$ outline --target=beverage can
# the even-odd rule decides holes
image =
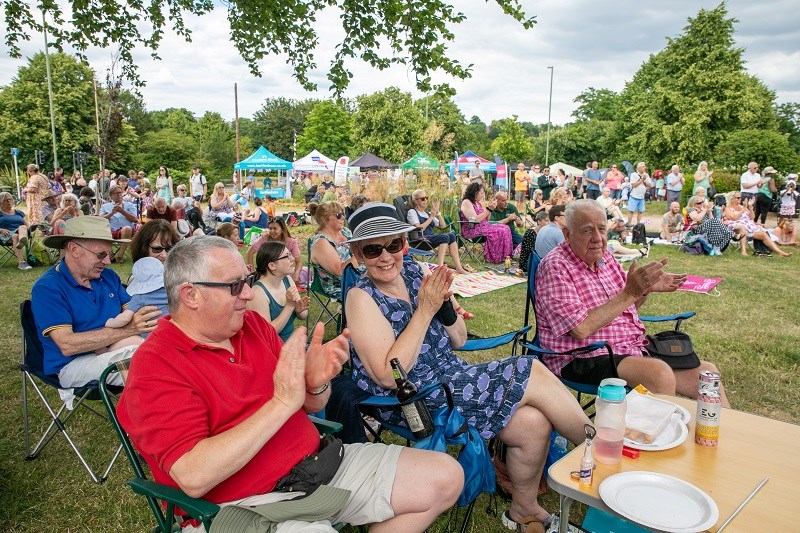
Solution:
[[[505,259],[504,264],[505,262],[505,267],[506,271],[510,270],[512,262],[511,263],[511,258],[508,256],[506,256]]]
[[[720,387],[721,376],[719,372],[709,371],[701,371],[699,374],[698,392],[702,393],[707,390],[714,391],[719,393]]]
[[[700,392],[697,402],[695,443],[705,446],[717,446],[719,439],[719,432],[721,409],[721,396],[719,391],[708,390]]]

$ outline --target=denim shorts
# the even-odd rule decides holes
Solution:
[[[628,201],[628,206],[627,208],[629,212],[645,212],[645,202],[643,198],[641,199],[630,197]]]

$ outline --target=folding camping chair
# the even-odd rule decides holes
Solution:
[[[75,403],[72,409],[68,409],[68,401],[61,400],[60,407],[53,407],[44,394],[43,389],[49,387],[57,391],[64,391],[56,376],[45,374],[43,370],[43,349],[37,333],[30,300],[25,300],[20,307],[22,330],[22,348],[20,368],[22,379],[22,397],[23,419],[26,460],[36,459],[45,446],[58,434],[63,435],[66,441],[90,476],[95,483],[103,483],[107,478],[109,473],[121,451],[122,446],[118,447],[101,475],[91,467],[70,434],[67,425],[75,414],[81,408],[87,409],[92,413],[105,420],[106,416],[91,406],[88,401],[100,399],[98,382],[94,381],[82,387],[74,388]],[[49,425],[34,448],[31,448],[30,418],[28,404],[28,388],[29,384],[41,400],[50,418]],[[120,387],[114,387],[115,394],[120,391]]]
[[[16,260],[16,257],[14,251],[14,246],[12,240],[7,243],[0,243],[0,268],[2,268],[8,261],[13,259]]]
[[[311,250],[312,240],[309,239],[307,245],[307,255],[310,278],[307,289],[310,296],[317,304],[320,308],[315,320],[311,320],[311,312],[310,308],[306,318],[306,328],[310,336],[312,332],[312,329],[317,322],[322,322],[326,327],[330,322],[335,324],[337,333],[342,329],[341,309],[342,305],[341,301],[330,297],[324,292],[318,270],[318,267],[311,262]]]
[[[132,468],[135,477],[127,482],[135,493],[145,497],[158,525],[152,531],[163,533],[171,533],[180,529],[180,523],[188,517],[200,521],[208,532],[214,518],[221,509],[218,505],[204,499],[190,497],[179,489],[158,483],[147,478],[141,460],[116,415],[116,396],[107,384],[107,379],[115,373],[127,374],[129,359],[109,366],[101,376],[99,384],[99,393],[118,438]],[[339,424],[311,417],[321,434],[334,434],[341,428]],[[176,508],[182,510],[186,515],[176,516]]]
[[[468,258],[485,266],[485,260],[483,251],[486,241],[486,236],[480,235],[473,238],[468,238],[464,236],[461,229],[462,225],[460,221],[454,222],[445,217],[446,223],[454,228],[458,239],[459,247],[463,249],[462,261]]]
[[[599,350],[606,350],[607,355],[611,360],[616,375],[616,366],[613,361],[613,353],[609,344],[604,341],[591,343],[584,347],[564,352],[558,352],[546,349],[541,346],[537,328],[531,342],[526,341],[522,343],[524,349],[539,356],[545,355],[580,354],[592,352]],[[535,320],[535,278],[541,259],[536,253],[531,253],[528,263],[528,277],[525,313],[525,324],[528,325]],[[598,384],[586,384],[578,383],[559,377],[562,383],[578,393],[577,398],[586,412],[594,405]],[[676,321],[675,329],[679,330],[683,321],[694,316],[695,312],[687,312],[679,314],[666,316],[639,316],[640,320],[644,322],[655,322]],[[593,397],[582,403],[582,395],[589,395]]]
[[[414,258],[418,260],[426,260],[434,256],[434,246],[424,237],[420,231],[416,230],[408,233],[408,253]],[[408,223],[407,215],[410,208],[410,195],[399,195],[394,199],[393,204],[397,213],[397,219],[401,222]]]

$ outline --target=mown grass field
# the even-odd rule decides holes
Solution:
[[[798,303],[800,296],[796,275],[800,265],[800,253],[788,258],[743,258],[731,249],[721,257],[687,256],[670,247],[655,247],[646,261],[669,257],[669,269],[710,277],[723,277],[719,297],[682,292],[652,296],[643,309],[642,314],[666,314],[686,310],[695,310],[698,316],[684,324],[702,358],[714,361],[720,369],[733,408],[797,424],[800,420],[800,326]],[[124,458],[116,465],[105,485],[94,485],[60,437],[33,462],[24,459],[21,407],[21,378],[17,367],[20,351],[19,303],[30,296],[31,285],[43,271],[42,267],[23,273],[10,264],[0,269],[0,320],[4,342],[0,343],[0,428],[0,529],[17,532],[82,531],[147,531],[154,525],[143,498],[134,495],[125,483],[132,473]],[[521,327],[524,318],[525,284],[462,300],[462,304],[477,317],[468,323],[470,332],[486,336]],[[79,444],[87,448],[94,465],[111,456],[117,443],[110,427],[102,421],[85,413],[76,417]],[[482,532],[501,531],[500,520],[485,513],[489,497],[483,496],[477,504],[471,531]],[[34,427],[40,427],[45,418],[36,398],[28,397],[34,407]],[[557,497],[551,491],[542,502],[550,510],[557,509]],[[130,263],[112,266],[125,279],[130,271]],[[306,225],[295,232],[302,244],[312,228]],[[501,351],[475,356],[483,360],[506,355]],[[653,219],[661,206],[651,205]],[[780,435],[764,435],[765,443]],[[575,518],[582,513],[576,505]],[[443,518],[436,526],[444,527]]]

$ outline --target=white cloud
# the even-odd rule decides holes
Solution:
[[[450,47],[450,56],[474,65],[472,79],[449,81],[457,90],[456,102],[467,118],[477,114],[486,122],[516,114],[523,120],[539,123],[547,121],[549,82],[548,66],[554,66],[552,117],[553,123],[569,122],[575,96],[590,86],[620,90],[649,56],[664,48],[667,36],[677,36],[700,8],[714,9],[718,0],[677,0],[667,5],[662,2],[566,0],[557,3],[523,2],[528,13],[537,16],[538,25],[527,32],[491,2],[455,2],[469,19],[453,29],[457,39]],[[252,76],[230,41],[225,9],[219,6],[211,15],[187,18],[187,26],[193,30],[193,43],[186,43],[179,37],[166,33],[159,54],[163,60],[154,62],[145,50],[137,51],[135,58],[147,85],[142,91],[149,110],[184,106],[199,116],[205,111],[215,111],[230,119],[234,116],[233,83],[238,83],[240,117],[252,116],[267,98],[280,96],[299,99],[328,97],[328,80],[324,78],[342,33],[338,13],[333,8],[319,14],[316,25],[320,43],[316,53],[317,68],[309,77],[319,85],[317,92],[305,92],[293,78],[286,57],[270,57],[261,62],[262,78]],[[736,43],[743,47],[748,69],[776,92],[779,102],[800,100],[800,33],[795,0],[767,0],[755,3],[744,0],[732,0],[727,3],[730,15],[740,20],[736,27]],[[419,96],[406,69],[399,65],[381,73],[358,61],[347,64],[355,74],[346,97],[378,91],[393,85]],[[0,80],[10,80],[26,61],[10,59],[0,46]],[[91,51],[90,64],[100,73],[110,65],[110,51]],[[40,38],[24,44],[23,53],[28,57],[43,47]]]

